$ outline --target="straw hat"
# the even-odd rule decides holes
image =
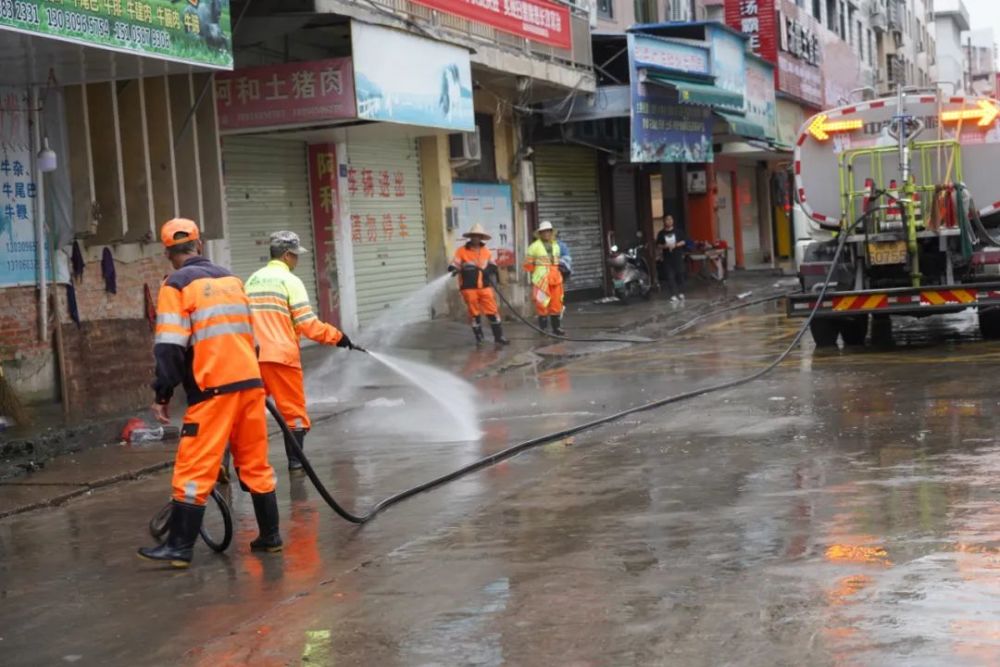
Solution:
[[[491,237],[486,231],[481,224],[477,223],[476,222],[470,230],[463,234],[463,237],[468,238],[477,235],[481,237],[485,240],[491,239]]]
[[[544,220],[539,225],[535,233],[535,237],[539,236],[541,232],[548,231],[554,231],[554,228],[551,222],[552,221]]]

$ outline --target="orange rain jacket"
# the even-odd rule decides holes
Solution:
[[[215,396],[263,386],[256,355],[249,303],[244,293],[242,282],[227,270],[212,263],[204,257],[193,257],[167,278],[159,290],[154,348],[157,374],[152,386],[158,403],[168,404],[177,385],[183,383],[190,406]]]

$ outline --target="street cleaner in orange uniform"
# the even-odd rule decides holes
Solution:
[[[562,337],[566,334],[562,327],[564,284],[563,276],[560,270],[561,249],[555,238],[555,231],[550,221],[542,221],[538,228],[535,241],[528,247],[524,270],[531,274],[532,295],[538,317],[538,326],[543,332],[551,321],[553,333]]]
[[[483,314],[490,320],[495,345],[506,345],[510,343],[504,336],[494,291],[498,278],[498,267],[493,261],[491,252],[485,245],[485,241],[491,238],[478,222],[463,237],[469,239],[467,243],[457,249],[449,269],[450,273],[457,274],[460,292],[466,304],[477,346],[482,344],[484,340],[481,318]]]
[[[251,276],[246,285],[256,337],[260,347],[259,361],[264,384],[269,395],[273,397],[280,413],[292,431],[300,448],[304,448],[304,438],[312,426],[307,412],[300,349],[300,337],[305,337],[321,344],[361,350],[346,335],[330,324],[321,322],[313,311],[303,281],[292,273],[298,264],[300,255],[308,252],[300,243],[298,235],[290,231],[278,231],[270,236],[270,262]],[[302,472],[303,465],[291,448],[290,443],[286,442],[289,471]]]
[[[204,514],[206,501],[215,484],[225,448],[229,442],[239,479],[251,494],[260,536],[251,542],[251,550],[273,552],[282,550],[274,472],[268,461],[268,439],[265,415],[265,391],[257,360],[249,304],[240,279],[201,256],[203,248],[198,227],[192,220],[174,219],[164,224],[161,234],[167,257],[175,270],[162,285],[158,297],[154,352],[156,366],[154,414],[161,423],[169,423],[168,405],[178,384],[183,384],[188,401],[173,472],[172,506],[167,541],[156,547],[139,549],[140,558],[167,562],[178,568],[188,567]]]

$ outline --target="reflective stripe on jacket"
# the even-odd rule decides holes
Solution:
[[[168,403],[177,384],[184,384],[189,404],[194,404],[216,395],[263,386],[256,356],[250,309],[241,281],[227,270],[211,263],[205,257],[193,257],[166,279],[159,292],[154,347],[156,363],[156,378],[153,385],[158,403]]]
[[[260,349],[259,360],[301,368],[300,337],[305,337],[322,344],[333,345],[340,341],[343,335],[336,327],[320,321],[312,309],[304,284],[282,260],[271,260],[267,265],[252,275],[246,283],[255,332]]]
[[[537,238],[528,248],[524,269],[531,274],[532,283],[538,287],[548,284],[561,284],[562,279],[558,269],[561,254],[558,242],[553,240],[549,245]]]
[[[528,248],[524,269],[531,274],[531,279],[533,286],[533,301],[544,307],[548,305],[552,292],[549,287],[561,286],[563,282],[562,274],[559,270],[560,258],[561,254],[558,242],[554,240],[548,244],[537,238]]]
[[[485,275],[495,268],[490,250],[484,244],[474,249],[471,244],[467,243],[457,249],[450,265],[458,271],[459,290],[474,289],[481,289],[490,285]]]

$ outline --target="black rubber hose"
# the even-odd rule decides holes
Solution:
[[[616,342],[640,344],[648,344],[656,341],[652,339],[642,339],[622,337],[612,338],[597,337],[595,338],[577,338],[557,335],[540,328],[521,315],[513,305],[509,302],[504,294],[497,285],[493,285],[493,289],[510,312],[520,321],[535,331],[541,334],[554,339],[565,342],[581,342],[585,343],[594,342]]]
[[[321,481],[271,399],[267,399],[267,408],[279,425],[294,453],[302,463],[306,473],[324,500],[339,516],[352,523],[363,525],[388,508],[409,498],[514,456],[528,449],[599,427],[627,416],[712,393],[729,389],[752,382],[771,372],[787,359],[798,345],[817,313],[825,296],[850,232],[871,213],[871,208],[847,228],[842,230],[831,265],[812,310],[792,341],[768,366],[747,376],[663,398],[553,433],[546,434],[514,445],[480,459],[460,468],[388,497],[378,503],[366,514],[354,514],[339,504]],[[744,307],[750,304],[740,304]]]

